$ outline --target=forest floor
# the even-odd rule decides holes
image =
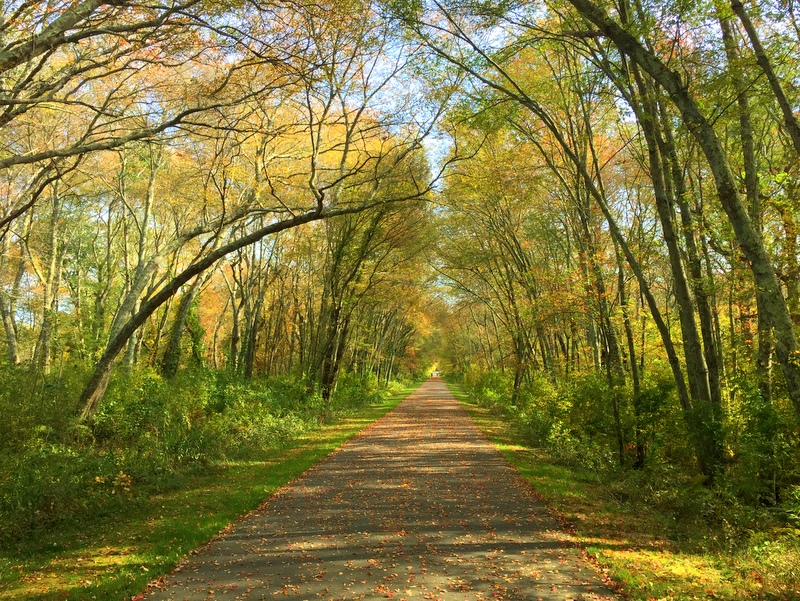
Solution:
[[[281,490],[260,507],[192,555],[174,574],[150,587],[144,599],[357,599],[366,598],[487,600],[492,599],[610,599],[614,596],[574,547],[564,541],[565,535],[531,488],[486,439],[440,379],[430,379],[391,412]]]

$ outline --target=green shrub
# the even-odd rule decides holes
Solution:
[[[339,376],[336,388],[331,398],[331,409],[335,411],[350,410],[372,403],[377,402],[380,398],[380,390],[377,376],[370,372],[364,375],[344,372]]]
[[[228,372],[215,372],[199,366],[179,371],[175,377],[166,381],[154,369],[138,369],[114,378],[99,409],[90,424],[79,424],[77,401],[86,373],[74,369],[68,376],[43,379],[27,370],[9,367],[0,369],[0,409],[6,418],[0,423],[0,547],[64,520],[86,520],[120,504],[171,487],[177,472],[224,459],[257,456],[260,451],[285,445],[314,428],[335,413],[349,411],[381,398],[377,377],[343,374],[331,402],[326,404],[318,392],[309,393],[303,381],[289,376],[243,380]],[[32,391],[25,401],[20,403],[20,391]]]
[[[464,382],[468,388],[471,399],[483,406],[502,410],[510,406],[511,398],[511,382],[506,375],[498,371],[484,371],[472,366],[464,375]]]
[[[756,385],[751,381],[742,379],[738,386],[738,402],[728,416],[728,428],[734,456],[729,473],[738,496],[755,505],[774,505],[780,503],[783,490],[800,481],[800,456],[794,416],[777,402],[768,402],[763,399]]]
[[[544,446],[550,438],[551,430],[555,424],[562,424],[567,418],[570,406],[570,401],[568,397],[562,394],[556,386],[542,375],[537,374],[524,386],[520,392],[516,419],[521,432],[530,442],[537,446]]]
[[[250,399],[238,399],[226,407],[225,416],[226,430],[223,435],[229,442],[229,454],[240,454],[247,451],[258,450],[284,444],[300,436],[312,427],[312,424],[294,413],[273,410],[274,406],[272,399],[263,394],[253,394]]]

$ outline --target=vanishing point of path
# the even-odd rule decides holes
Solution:
[[[433,377],[391,412],[290,484],[195,555],[167,579],[163,589],[150,591],[146,598],[179,600],[222,599],[274,600],[430,599],[586,600],[614,596],[583,561],[579,552],[560,542],[556,524],[525,482],[483,436],[440,379]]]

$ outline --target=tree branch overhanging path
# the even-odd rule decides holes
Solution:
[[[133,261],[109,324],[104,323],[107,307],[99,307],[96,334],[108,336],[93,372],[80,397],[80,421],[89,421],[97,410],[108,385],[115,359],[125,349],[128,367],[135,363],[143,327],[192,280],[225,258],[272,235],[304,225],[399,204],[416,205],[429,195],[445,166],[427,167],[421,158],[422,145],[448,102],[446,94],[426,106],[424,117],[415,113],[421,105],[415,98],[395,98],[385,107],[389,86],[406,76],[415,48],[388,36],[388,23],[369,6],[356,21],[326,23],[331,7],[267,5],[252,2],[208,12],[198,0],[160,7],[89,2],[39,10],[34,4],[9,7],[6,44],[0,51],[0,68],[9,84],[0,125],[8,135],[0,169],[9,176],[11,191],[0,219],[6,241],[18,235],[26,217],[32,224],[46,191],[81,166],[82,171],[70,185],[71,202],[78,214],[98,211],[107,221],[105,278],[112,278],[115,206],[122,206],[119,224],[126,242],[138,247],[136,258],[122,257],[123,264]],[[66,126],[43,140],[26,134],[25,119],[51,119],[54,114],[75,114]],[[168,177],[165,164],[178,162],[193,154],[187,181],[158,198],[157,190]],[[48,251],[55,275],[67,257],[68,235],[54,223],[55,242]],[[149,147],[149,183],[140,208],[136,195],[138,154]],[[50,329],[45,329],[34,360],[47,373],[51,366]],[[81,185],[101,186],[102,208],[77,190]],[[187,307],[175,326],[171,353],[179,348]],[[8,336],[17,337],[13,311],[5,311]],[[138,241],[131,240],[129,222],[135,220]],[[106,167],[119,161],[116,176]],[[109,292],[113,282],[100,283]],[[16,364],[20,353],[10,350]],[[390,51],[399,58],[387,61]]]

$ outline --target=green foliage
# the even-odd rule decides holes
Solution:
[[[611,468],[616,460],[613,451],[616,444],[614,420],[612,406],[612,394],[620,394],[610,388],[605,378],[596,374],[589,374],[564,384],[557,385],[540,373],[531,373],[520,389],[516,403],[511,402],[511,378],[498,372],[484,372],[473,368],[464,373],[463,382],[472,401],[505,415],[530,444],[548,449],[552,456],[562,462],[600,469]],[[640,417],[640,429],[645,428],[650,431],[661,417],[660,408],[671,399],[672,389],[663,378],[655,378],[653,382],[647,381],[638,398]],[[636,417],[633,403],[623,403],[621,414],[622,424],[628,440],[633,441]]]
[[[524,443],[543,450],[551,462],[592,473],[610,499],[638,507],[651,508],[674,519],[674,536],[684,536],[687,529],[706,529],[704,544],[710,549],[749,548],[757,532],[800,532],[800,486],[798,436],[789,404],[764,402],[755,383],[739,382],[736,399],[726,417],[727,464],[712,486],[698,472],[686,422],[678,403],[671,374],[655,365],[647,373],[636,396],[631,389],[611,389],[603,375],[587,374],[558,385],[540,375],[532,375],[523,385],[516,404],[510,404],[511,380],[496,372],[466,371],[462,380],[469,400],[504,417]],[[621,426],[625,442],[625,463],[620,467],[611,399],[616,392],[619,405]],[[634,469],[637,437],[646,454],[644,464]],[[780,554],[776,553],[771,561],[780,563]]]
[[[522,388],[517,412],[515,416],[520,429],[527,439],[538,446],[544,445],[553,437],[553,427],[561,428],[569,410],[569,405],[565,397],[561,395],[557,387],[541,375],[537,374]]]
[[[366,403],[373,403],[379,400],[381,392],[377,376],[372,372],[362,375],[346,372],[339,375],[336,388],[331,399],[331,406],[337,410],[347,410],[354,409],[361,406]]]
[[[800,482],[800,452],[798,448],[798,432],[789,407],[782,406],[780,401],[765,402],[753,381],[743,378],[737,384],[739,402],[733,408],[728,417],[728,429],[734,455],[729,472],[732,487],[737,495],[752,505],[775,505],[780,504],[783,490]]]
[[[75,401],[84,374],[77,370],[64,370],[69,376],[44,381],[27,371],[7,368],[0,373],[3,385],[0,408],[5,417],[0,427],[0,547],[39,529],[54,527],[57,523],[117,511],[120,504],[171,486],[176,472],[225,460],[253,457],[291,442],[336,415],[351,412],[383,397],[376,377],[343,374],[331,402],[326,405],[317,391],[309,393],[302,381],[288,377],[258,378],[244,382],[231,374],[199,368],[180,371],[173,379],[165,380],[153,369],[137,370],[112,382],[103,404],[89,425],[78,424]],[[33,390],[29,403],[19,403],[19,390]]]
[[[553,459],[550,450],[530,448],[519,431],[504,417],[467,403],[466,407],[476,422],[563,521],[574,526],[571,538],[602,564],[606,573],[633,599],[695,599],[700,594],[709,599],[796,599],[800,584],[800,530],[788,514],[800,509],[800,487],[786,488],[781,515],[773,509],[744,504],[737,496],[731,481],[720,478],[712,488],[678,465],[665,461],[662,454],[656,455],[640,470],[615,468],[599,471]]]
[[[481,406],[502,409],[508,407],[511,399],[511,380],[507,375],[497,371],[483,371],[472,365],[463,375],[463,382],[469,391],[470,397]]]
[[[569,405],[570,421],[573,426],[591,437],[600,435],[611,430],[612,417],[607,409],[610,405],[612,391],[604,375],[593,372],[579,377],[562,386],[563,392],[570,400]]]

